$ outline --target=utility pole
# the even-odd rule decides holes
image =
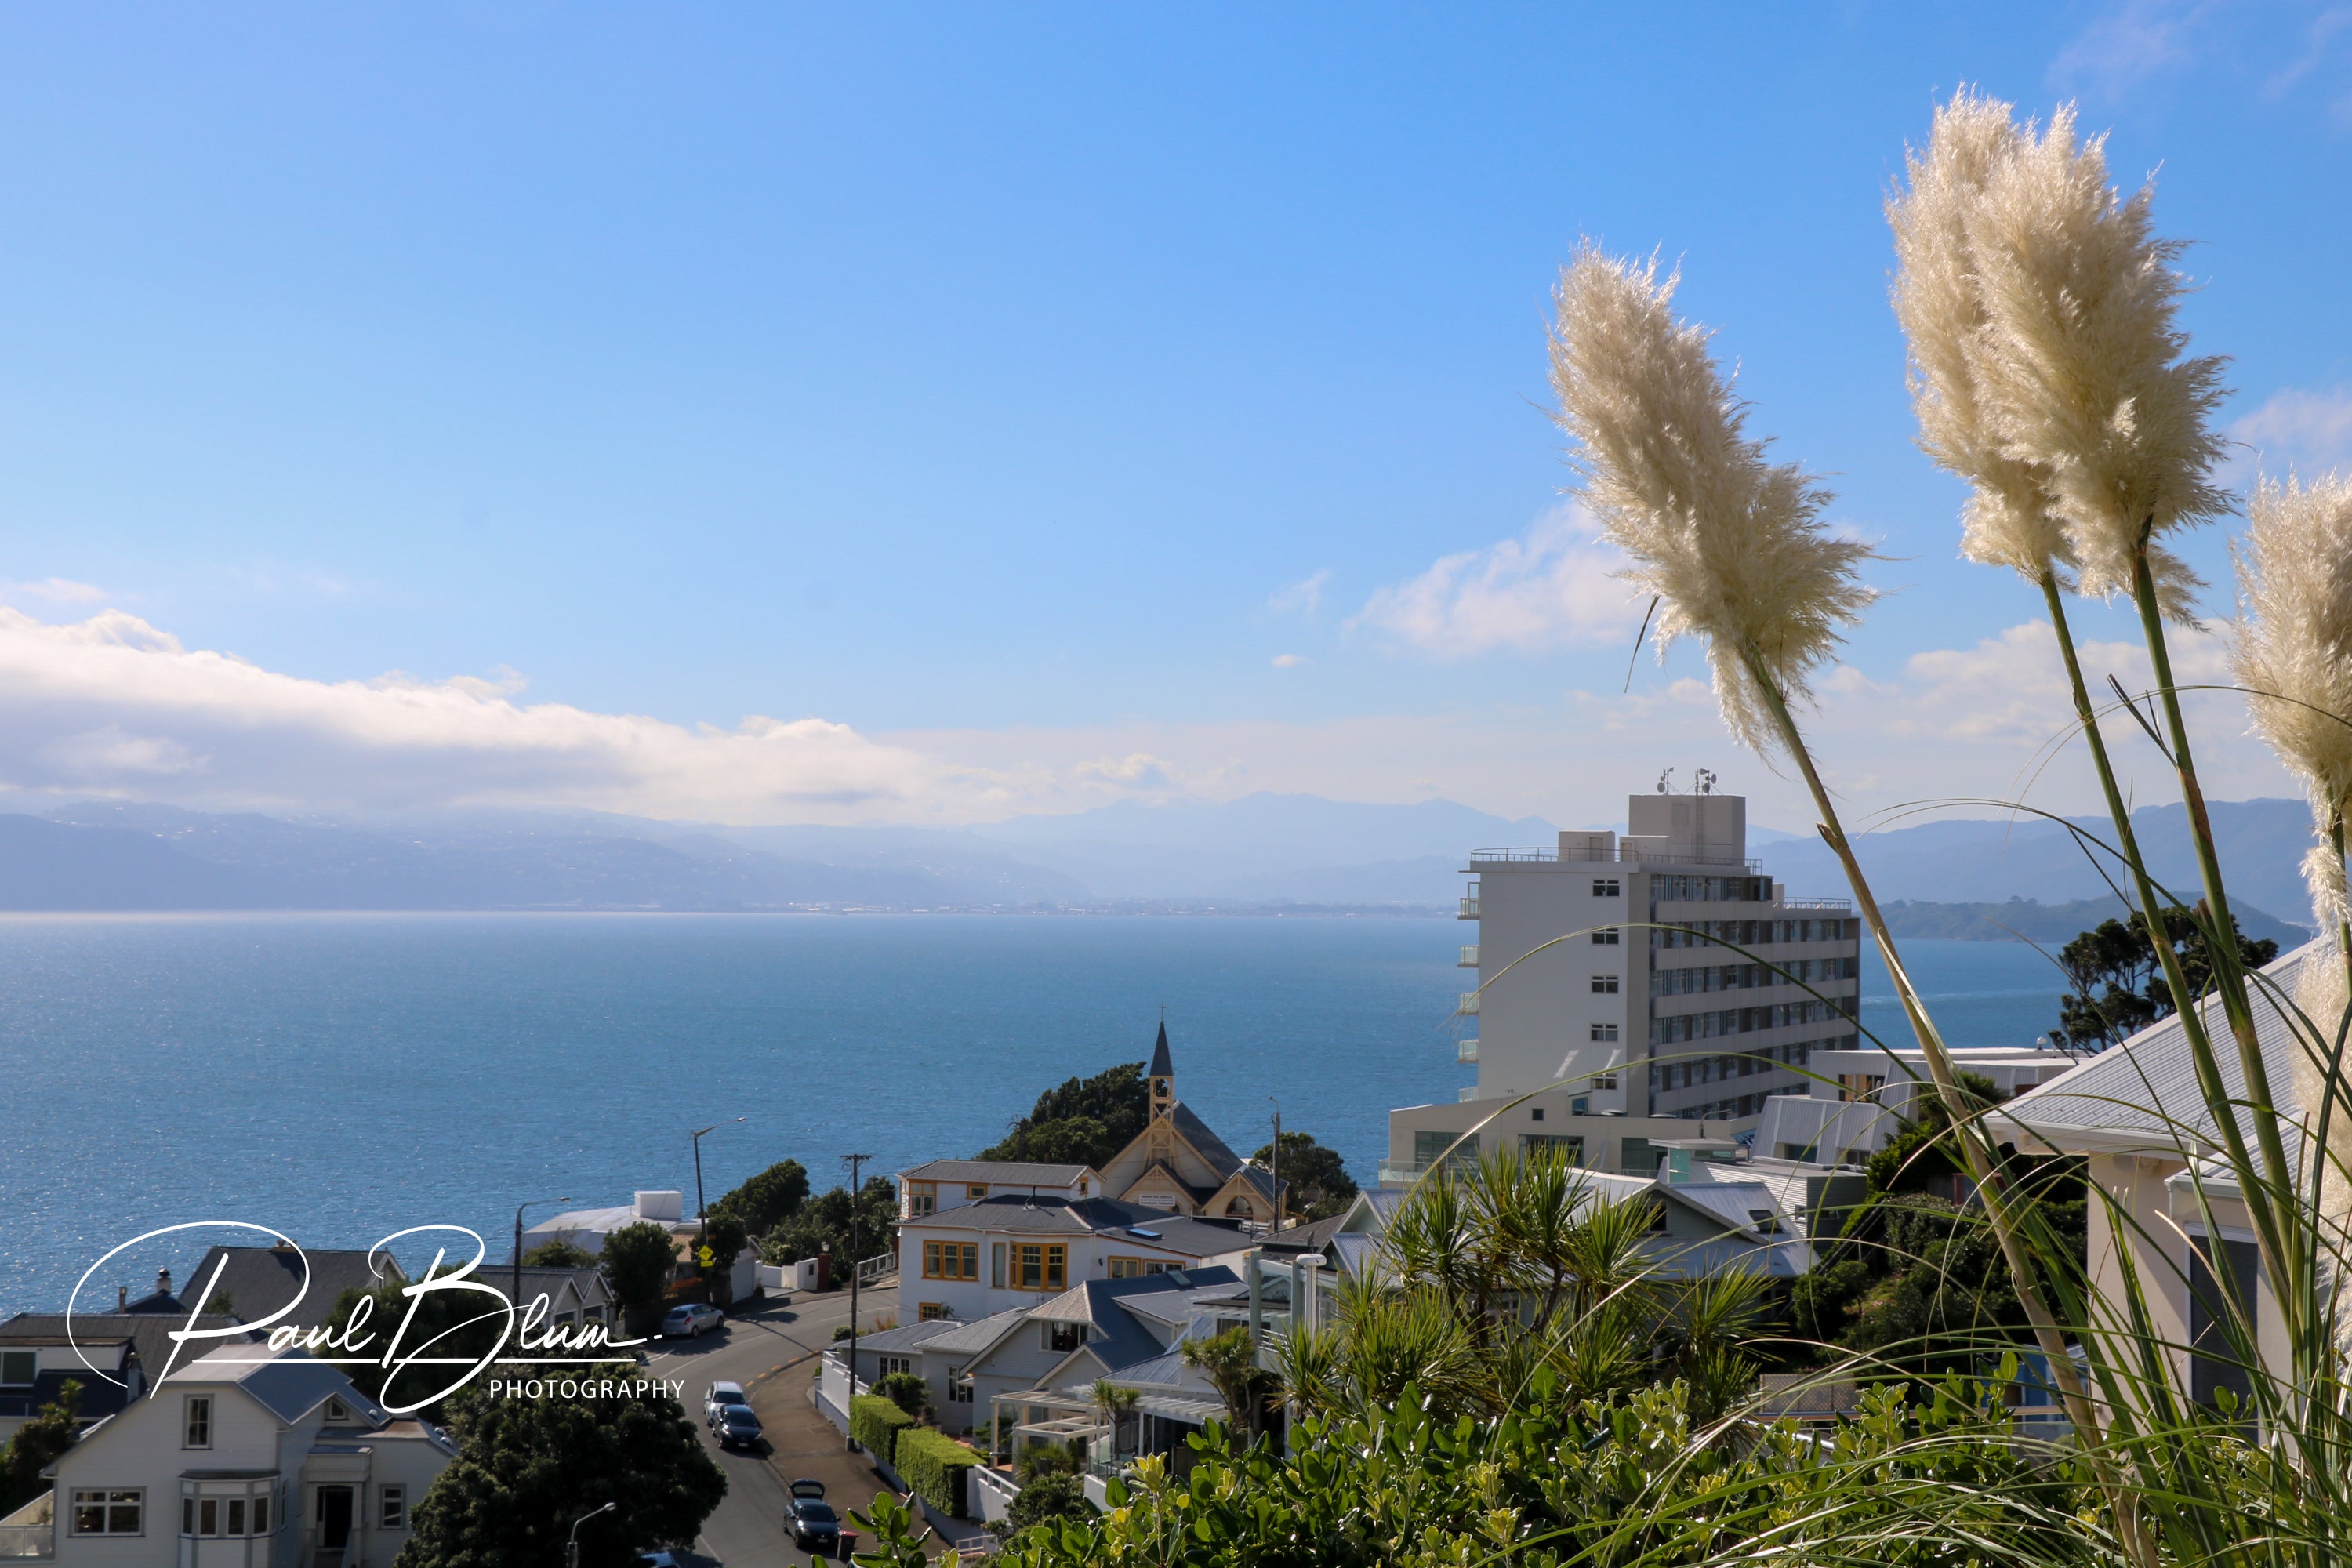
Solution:
[[[863,1163],[875,1157],[869,1153],[850,1153],[841,1157],[849,1171],[848,1185],[850,1197],[848,1239],[849,1266],[851,1272],[851,1314],[845,1399],[856,1398],[860,1269],[858,1255],[860,1248],[857,1237],[857,1207],[860,1171]],[[847,1447],[855,1447],[854,1440]]]
[[[708,1247],[707,1211],[704,1202],[702,1173],[699,1159],[699,1139],[705,1134],[729,1123],[722,1122],[694,1131],[690,1134],[693,1149],[697,1186],[698,1217],[700,1226],[698,1249]],[[749,1120],[744,1115],[734,1118],[734,1122],[740,1123]]]
[[[1273,1232],[1277,1237],[1282,1228],[1285,1206],[1279,1177],[1281,1126],[1281,1116],[1278,1101],[1269,1094],[1268,1100],[1275,1107],[1273,1121],[1274,1136],[1270,1159],[1270,1177],[1274,1191],[1275,1215]]]

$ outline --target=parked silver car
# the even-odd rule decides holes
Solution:
[[[698,1338],[703,1332],[723,1326],[724,1315],[716,1308],[706,1304],[689,1303],[673,1307],[664,1317],[661,1332],[664,1337]]]
[[[730,1405],[748,1405],[748,1397],[740,1383],[730,1381],[715,1381],[708,1385],[704,1405],[706,1426],[714,1426],[722,1409]]]

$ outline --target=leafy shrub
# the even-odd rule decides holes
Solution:
[[[872,1393],[893,1402],[908,1415],[919,1420],[925,1415],[930,1405],[929,1384],[920,1376],[911,1372],[896,1372],[883,1377],[872,1385]]]
[[[1015,1458],[1015,1477],[1024,1487],[1035,1480],[1051,1476],[1074,1474],[1078,1467],[1076,1458],[1068,1447],[1059,1444],[1037,1443],[1020,1450]]]
[[[889,1399],[870,1394],[853,1397],[850,1403],[850,1439],[885,1464],[896,1467],[894,1456],[897,1438],[902,1429],[914,1426],[914,1419]]]
[[[953,1517],[967,1517],[967,1474],[981,1459],[975,1450],[931,1428],[909,1427],[899,1432],[893,1466],[906,1484],[932,1507]]]
[[[1005,1523],[1005,1533],[1013,1534],[1046,1521],[1062,1519],[1090,1520],[1098,1512],[1087,1499],[1080,1477],[1067,1474],[1043,1475],[1023,1488],[1011,1505]]]

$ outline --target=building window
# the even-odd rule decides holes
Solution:
[[[404,1485],[386,1485],[380,1488],[379,1503],[379,1528],[385,1531],[400,1531],[405,1529],[405,1489]]]
[[[911,1182],[907,1184],[907,1213],[909,1217],[924,1216],[937,1212],[937,1187],[935,1183]]]
[[[1148,1277],[1160,1274],[1171,1270],[1171,1266],[1164,1260],[1148,1259],[1144,1262],[1143,1274]]]
[[[979,1275],[979,1244],[975,1242],[927,1241],[922,1244],[922,1277],[930,1279],[962,1280],[977,1281]]]
[[[1617,994],[1620,990],[1620,981],[1618,976],[1613,974],[1601,975],[1597,974],[1591,977],[1591,989],[1593,994]]]
[[[1062,1245],[1018,1244],[1015,1247],[1015,1272],[1013,1288],[1027,1290],[1060,1290],[1066,1288],[1066,1247]]]
[[[143,1489],[77,1489],[72,1492],[71,1533],[76,1536],[135,1536],[142,1534]]]
[[[919,1321],[944,1321],[950,1315],[946,1303],[937,1302],[920,1302],[919,1306]]]
[[[1538,1106],[1531,1109],[1530,1115],[1531,1121],[1538,1122],[1543,1121],[1545,1115],[1545,1108]]]
[[[1142,1260],[1139,1257],[1113,1256],[1108,1258],[1108,1277],[1114,1279],[1139,1278],[1142,1272]]]
[[[1614,898],[1620,896],[1620,881],[1616,879],[1604,879],[1597,878],[1592,880],[1592,893],[1594,897]]]
[[[999,1242],[992,1245],[992,1287],[997,1289],[1004,1289],[1007,1283],[1007,1244]]]
[[[1579,1165],[1583,1164],[1585,1142],[1581,1135],[1550,1135],[1531,1133],[1521,1135],[1522,1151],[1527,1153],[1549,1153],[1569,1164]]]
[[[895,1374],[913,1372],[913,1363],[910,1357],[887,1354],[883,1354],[877,1357],[877,1381]]]
[[[1846,1074],[1841,1076],[1841,1100],[1853,1101],[1869,1099],[1884,1086],[1885,1079],[1883,1075]]]
[[[969,1200],[978,1201],[987,1197],[990,1188],[984,1184],[967,1184],[966,1195]]]
[[[1621,942],[1621,928],[1599,928],[1591,932],[1592,945],[1619,945]]]
[[[0,1351],[0,1386],[21,1387],[31,1386],[37,1382],[38,1356],[37,1352],[23,1350]]]
[[[211,1445],[211,1398],[207,1396],[189,1396],[184,1402],[184,1447],[194,1449],[209,1448]]]
[[[1051,1352],[1066,1353],[1084,1345],[1087,1341],[1087,1324],[1055,1321],[1041,1325],[1041,1348]]]
[[[1424,1169],[1439,1161],[1454,1142],[1454,1135],[1443,1131],[1415,1131],[1415,1166]],[[1478,1136],[1474,1133],[1462,1137],[1450,1163],[1475,1162],[1478,1152]]]
[[[971,1403],[974,1400],[972,1382],[964,1376],[964,1366],[950,1366],[947,1375],[947,1389],[948,1398],[950,1403]]]
[[[1596,1043],[1616,1043],[1620,1037],[1620,1026],[1614,1023],[1597,1023],[1591,1026],[1590,1039]]]

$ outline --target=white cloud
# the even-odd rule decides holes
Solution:
[[[1570,504],[1553,510],[1519,538],[1443,558],[1407,582],[1376,590],[1349,625],[1372,627],[1419,651],[1448,661],[1499,650],[1536,653],[1569,646],[1629,641],[1641,623],[1641,605],[1612,574],[1624,565],[1622,554],[1600,539],[1598,528],[1581,509]]]
[[[749,718],[731,730],[513,700],[514,675],[434,682],[394,674],[373,681],[321,682],[268,671],[227,653],[188,648],[135,616],[111,609],[78,623],[48,626],[14,609],[0,609],[0,779],[17,788],[111,791],[203,804],[387,806],[468,804],[566,804],[656,815],[761,822],[968,815],[1019,804],[1027,792],[1019,781],[956,767],[821,719]]]
[[[1268,609],[1276,614],[1295,614],[1311,618],[1319,612],[1327,589],[1334,575],[1332,569],[1319,569],[1304,579],[1277,590],[1268,600]]]
[[[85,605],[97,603],[106,597],[106,591],[95,585],[60,577],[53,577],[37,581],[0,583],[0,599],[11,600],[33,599],[57,605]]]
[[[1296,668],[1309,662],[1307,656],[1291,653],[1275,655],[1270,661],[1275,668]]]
[[[2117,98],[2148,79],[2197,59],[2194,37],[2200,25],[2216,7],[2201,0],[2128,0],[2106,9],[2059,51],[2049,70],[2052,81],[2064,89],[2088,89],[2105,98]]]
[[[2284,478],[2290,468],[2308,479],[2332,468],[2352,465],[2352,384],[2325,390],[2283,389],[2230,426],[2231,437],[2251,448],[2254,466],[2273,478]],[[2241,482],[2252,482],[2250,473],[2241,476]]]

